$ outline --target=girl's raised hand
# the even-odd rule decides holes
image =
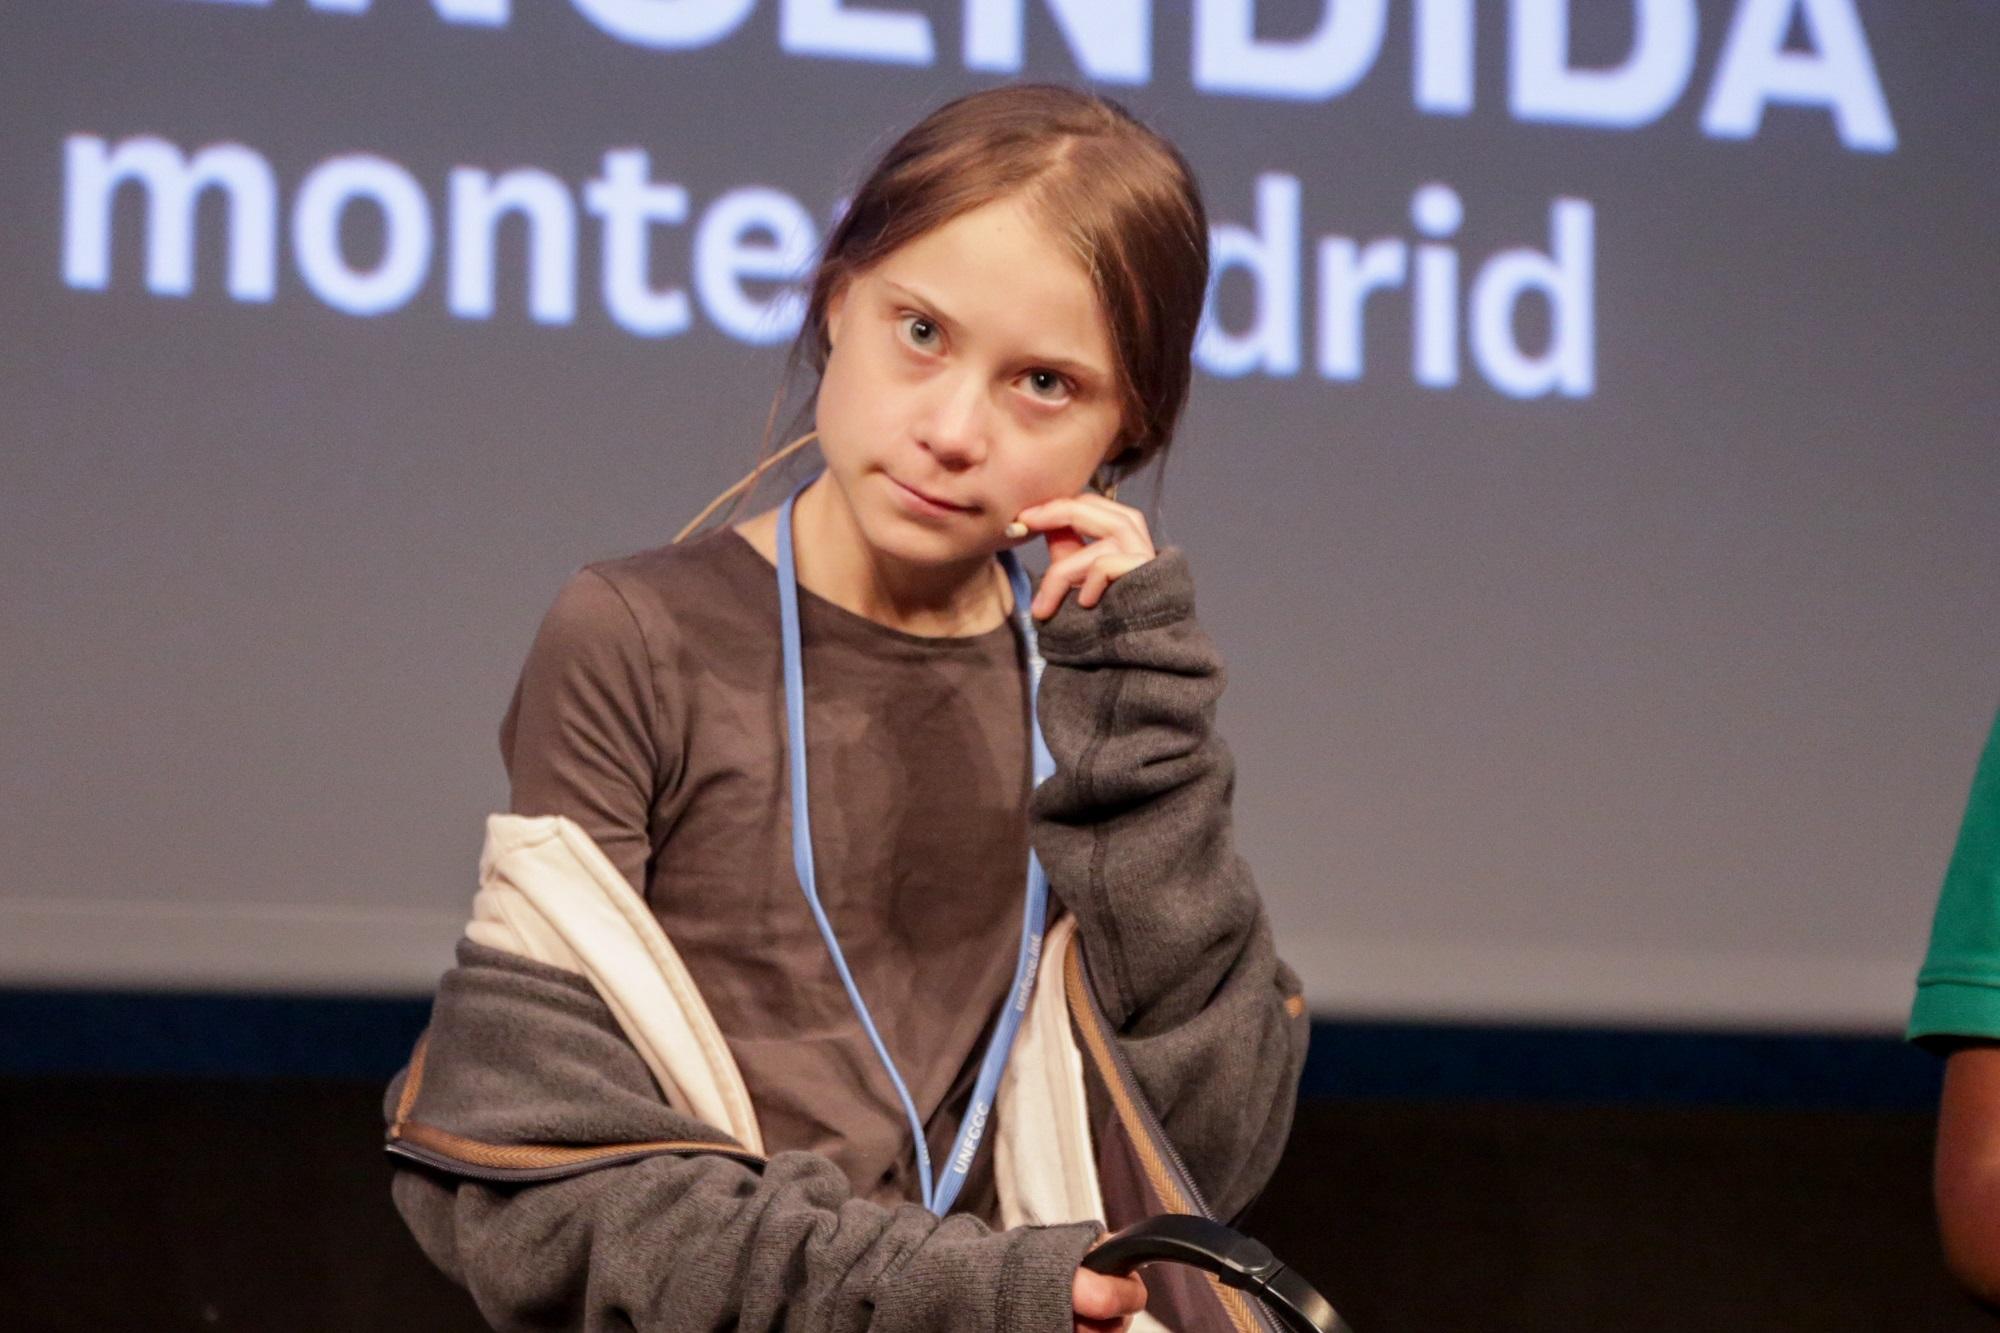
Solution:
[[[1044,620],[1055,613],[1070,588],[1079,586],[1078,606],[1094,608],[1112,582],[1151,560],[1156,552],[1142,512],[1089,491],[1074,497],[1049,501],[1022,510],[1007,534],[1018,539],[1039,532],[1046,536],[1051,559],[1030,607],[1033,617]]]

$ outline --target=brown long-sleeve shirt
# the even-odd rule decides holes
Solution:
[[[835,971],[794,872],[776,572],[744,538],[727,528],[693,541],[587,567],[564,586],[535,639],[500,733],[516,814],[570,816],[597,842],[647,901],[686,962],[741,1068],[770,1152],[801,1148],[831,1157],[861,1196],[889,1205],[918,1197],[915,1155],[904,1113]],[[862,617],[800,589],[812,825],[819,892],[856,981],[924,1119],[934,1167],[947,1161],[989,1028],[1014,967],[1027,861],[1028,734],[1022,646],[1013,624],[967,637],[911,636]],[[993,1219],[990,1152],[984,1152],[956,1207]]]
[[[1039,631],[1047,666],[1038,701],[1058,772],[1030,800],[1029,829],[1056,896],[1075,917],[1098,998],[1137,1088],[1218,1217],[1233,1218],[1265,1183],[1283,1149],[1308,1033],[1296,975],[1278,959],[1255,887],[1231,837],[1232,762],[1213,725],[1222,665],[1194,618],[1192,579],[1182,554],[1172,548],[1113,584],[1094,610],[1068,600]],[[776,1152],[760,1170],[712,1153],[662,1155],[521,1188],[410,1168],[395,1173],[395,1203],[428,1256],[473,1295],[489,1321],[506,1328],[807,1330],[811,1333],[1057,1333],[1071,1327],[1070,1281],[1097,1228],[1089,1224],[990,1231],[974,1216],[936,1217],[915,1205],[886,1209],[848,1194],[850,1181],[824,1156]],[[444,976],[427,1038],[428,1075],[409,1117],[486,1144],[593,1144],[715,1138],[716,1130],[672,1112],[588,980],[461,941],[458,964]],[[407,1084],[400,1074],[387,1091],[385,1114],[399,1119]]]

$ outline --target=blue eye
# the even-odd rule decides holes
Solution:
[[[1050,402],[1061,401],[1069,396],[1070,386],[1065,377],[1051,370],[1039,369],[1028,372],[1024,377],[1032,395]]]
[[[935,322],[923,316],[914,314],[905,314],[902,318],[904,334],[912,344],[920,348],[927,349],[936,346],[941,337],[941,332]]]

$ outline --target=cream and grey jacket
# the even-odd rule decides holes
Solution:
[[[397,1204],[426,1252],[503,1329],[1069,1330],[1072,1273],[1101,1228],[1165,1210],[1234,1217],[1264,1184],[1285,1142],[1307,1031],[1296,978],[1275,955],[1261,904],[1230,839],[1231,761],[1211,728],[1221,666],[1193,617],[1191,579],[1173,549],[1113,585],[1095,611],[1067,604],[1042,630],[1041,718],[1058,772],[1034,793],[1031,835],[1065,915],[1047,935],[1036,991],[996,1104],[993,1148],[1004,1230],[908,1204],[891,1210],[852,1197],[846,1178],[825,1158],[791,1151],[765,1157],[753,1107],[721,1035],[652,913],[602,853],[567,819],[500,816],[491,821],[473,915],[418,1049],[387,1097]],[[1154,1269],[1150,1314],[1189,1333],[1262,1325],[1244,1300],[1184,1270]]]

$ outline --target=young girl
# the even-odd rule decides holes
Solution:
[[[998,1228],[991,1095],[1050,914],[1072,915],[1103,1017],[1157,1124],[1218,1217],[1240,1213],[1270,1175],[1287,1135],[1307,1031],[1296,978],[1276,957],[1260,900],[1230,841],[1231,761],[1210,727],[1222,669],[1193,619],[1191,581],[1178,550],[1156,551],[1142,514],[1110,497],[1116,481],[1164,453],[1185,399],[1207,277],[1206,220],[1188,167],[1172,147],[1107,100],[1029,85],[976,94],[939,109],[896,143],[860,187],[819,262],[797,351],[818,375],[813,411],[824,470],[783,506],[692,541],[589,567],[564,587],[533,645],[501,732],[517,815],[568,817],[601,849],[664,929],[741,1072],[767,1159],[667,1106],[597,992],[574,973],[467,941],[441,986],[427,1047],[390,1092],[392,1122],[429,1124],[435,1170],[399,1170],[396,1201],[429,1255],[503,1327],[1024,1330],[1116,1327],[1146,1301],[1141,1283],[1078,1269],[1101,1229],[1093,1223]],[[1034,585],[1005,552],[1039,539],[1050,561]],[[478,1154],[503,1164],[480,1178],[452,1167]],[[649,1154],[546,1146],[643,1143]]]

